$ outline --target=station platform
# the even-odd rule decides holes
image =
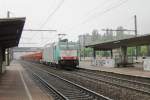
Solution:
[[[6,67],[6,72],[1,75],[0,76],[0,100],[52,100],[54,99],[43,91],[45,90],[43,90],[37,85],[34,82],[29,76],[23,68],[17,61],[14,61],[10,64],[11,65]]]
[[[84,60],[86,61],[80,61],[79,64],[79,68],[87,69],[92,70],[96,70],[110,72],[122,74],[134,76],[143,77],[150,78],[150,71],[144,71],[142,67],[142,65],[138,64],[134,66],[136,67],[124,67],[118,68],[114,67],[116,68],[101,67],[97,66],[93,66],[91,63],[91,61],[87,60],[88,61]]]

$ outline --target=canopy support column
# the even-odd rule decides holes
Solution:
[[[4,69],[5,65],[4,67],[5,55],[5,48],[4,50],[1,46],[0,48],[0,74],[3,73]]]
[[[121,49],[122,58],[122,62],[121,62],[123,65],[127,65],[128,61],[127,60],[127,46],[122,46]]]
[[[5,56],[6,66],[9,66],[10,65],[9,52],[9,48],[5,49]]]
[[[113,52],[111,48],[110,53],[111,51],[111,60],[113,57]]]
[[[96,57],[96,51],[94,47],[93,49],[93,58],[95,61]]]

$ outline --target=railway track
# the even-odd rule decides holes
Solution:
[[[129,89],[139,92],[144,93],[150,95],[150,83],[146,82],[141,81],[143,82],[141,82],[136,80],[127,79],[127,76],[126,78],[122,78],[114,76],[107,75],[100,73],[95,73],[85,70],[78,70],[74,72],[69,73],[71,72],[64,71],[63,73],[66,73],[67,75],[70,74],[70,76],[74,74],[74,76],[78,76],[76,75],[87,78],[88,79],[90,79],[97,82],[98,81],[113,85],[119,86],[120,87]]]
[[[32,74],[36,79],[40,80],[41,84],[42,82],[44,86],[51,89],[52,90],[56,93],[58,93],[54,95],[57,95],[57,98],[62,98],[59,100],[111,100],[111,99],[105,96],[99,94],[84,87],[67,80],[59,76],[53,74],[47,71],[43,70],[39,68],[31,67],[31,64],[30,66],[30,70],[27,66],[28,66],[30,65],[25,64],[22,65],[27,68],[27,70],[31,72]]]
[[[112,77],[125,79],[137,82],[141,83],[140,82],[148,84],[150,83],[150,78],[144,77],[135,76],[127,75],[118,73],[103,71],[98,71],[94,70],[82,69],[82,68],[79,70],[78,71],[84,72],[90,74],[98,75],[111,76],[109,77],[113,76]]]
[[[70,100],[68,98],[63,95],[63,94],[58,91],[51,85],[37,74],[32,71],[32,76],[37,80],[41,82],[42,84],[46,89],[47,90],[51,91],[50,92],[49,94],[53,96],[53,98],[55,98],[57,100]],[[29,71],[29,70],[28,69],[28,71]]]
[[[78,75],[82,77],[85,77],[89,79],[91,79],[97,81],[101,81],[106,83],[115,85],[125,88],[133,90],[146,94],[150,95],[150,83],[138,82],[140,81],[133,80],[122,78],[111,76],[98,73],[100,74],[96,74],[88,71],[83,70],[80,70],[76,72],[73,74]]]
[[[109,78],[109,75],[105,75],[101,74],[99,76],[99,73],[94,74],[93,72],[84,70],[68,71],[62,70],[58,70],[51,68],[50,68],[46,66],[33,63],[32,63],[33,65],[48,71],[64,78],[71,81],[81,85],[89,89],[101,94],[106,95],[116,100],[135,100],[148,100],[150,99],[149,88],[150,90],[149,86],[144,87],[145,83],[144,84],[140,86],[135,83],[136,81],[134,81],[131,84],[132,80],[128,82],[127,81],[128,79],[121,78],[110,76]],[[140,82],[137,84],[143,83],[138,81],[137,82]],[[123,79],[123,81],[121,80],[119,80],[119,79]],[[117,79],[113,79],[116,78],[118,78]],[[148,85],[147,82],[146,85]],[[143,88],[140,87],[143,86]],[[116,92],[113,92],[114,91]],[[124,98],[125,97],[127,98]]]

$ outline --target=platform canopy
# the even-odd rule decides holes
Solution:
[[[23,17],[21,18],[6,18],[0,19],[0,47],[6,48],[15,47],[13,46],[18,46],[19,42],[21,36],[25,21],[25,18]]]
[[[90,47],[95,49],[96,50],[109,50],[122,47],[125,46],[129,47],[136,46],[145,45],[149,45],[150,43],[150,34],[148,35],[143,35],[135,37],[128,38],[119,40],[105,42],[99,43],[94,43],[86,46],[86,47]]]

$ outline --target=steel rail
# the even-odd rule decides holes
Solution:
[[[40,68],[35,67],[33,68],[41,71],[41,72],[46,73],[61,80],[66,82],[72,85],[77,87],[78,88],[82,89],[82,90],[86,91],[86,93],[90,94],[94,97],[98,98],[98,100],[101,100],[103,97],[103,100],[113,100],[109,98],[100,94],[86,88],[82,86],[72,82],[61,77],[47,71]]]
[[[28,71],[30,71],[35,79],[35,78],[38,79],[47,89],[50,90],[50,91],[53,90],[55,93],[54,94],[57,95],[57,97],[63,99],[63,100],[70,100],[56,89],[50,84],[42,78],[38,74],[34,73],[32,70],[27,69]],[[59,96],[59,97],[58,96]]]

